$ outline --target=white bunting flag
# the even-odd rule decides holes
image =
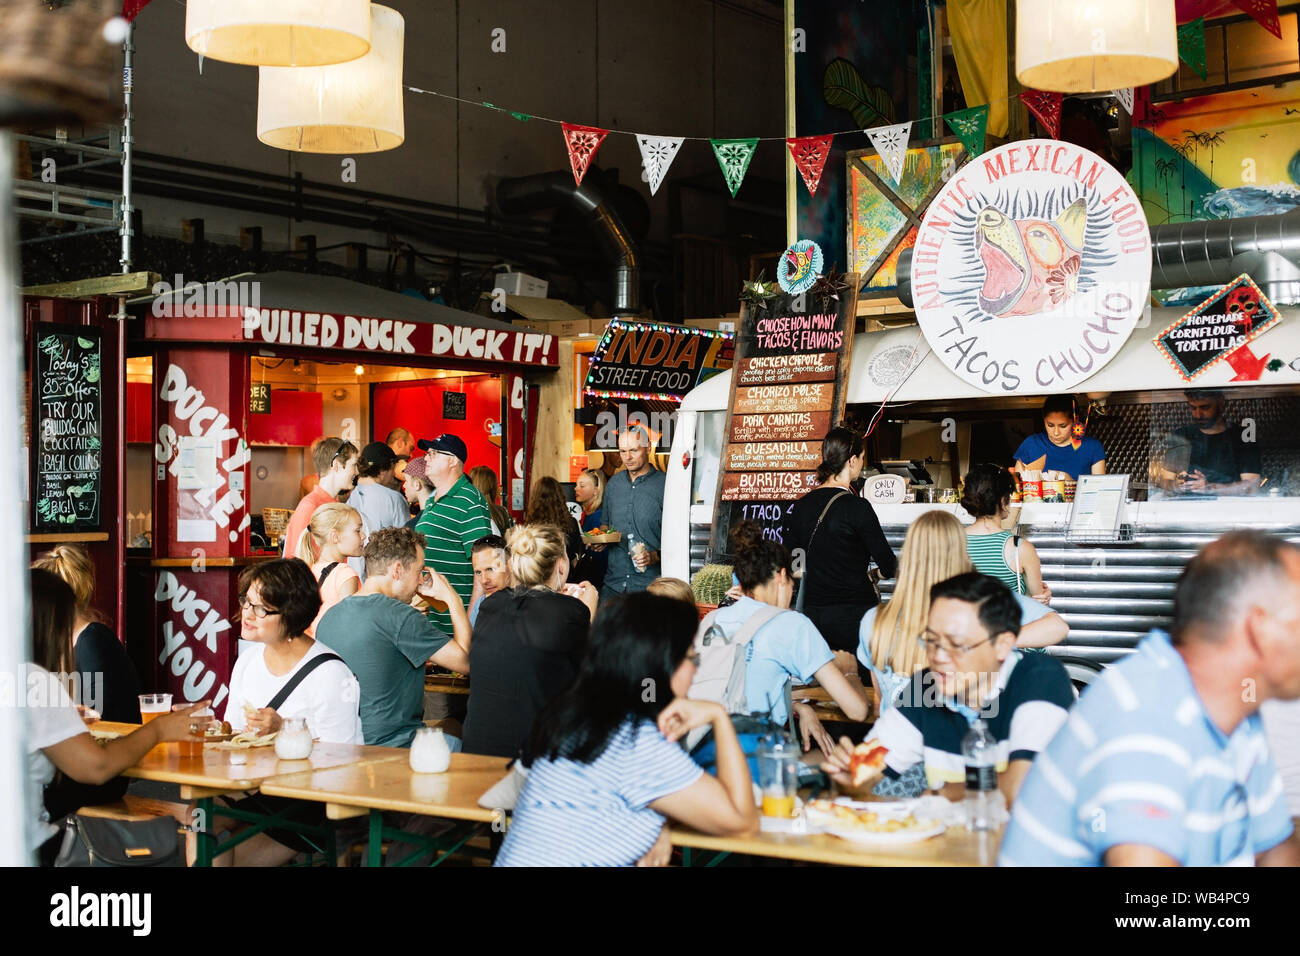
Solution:
[[[912,122],[874,128],[865,131],[869,137],[872,144],[879,154],[895,184],[900,186]]]
[[[1128,114],[1133,115],[1134,99],[1134,91],[1132,87],[1112,90],[1112,92]]]
[[[651,136],[637,133],[636,137],[641,154],[647,181],[652,195],[656,193],[677,153],[683,141],[682,137]]]

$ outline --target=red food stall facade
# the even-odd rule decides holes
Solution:
[[[237,578],[246,565],[271,557],[250,544],[251,418],[250,405],[253,357],[351,363],[500,376],[499,459],[487,462],[502,478],[507,507],[523,504],[521,491],[530,485],[529,463],[537,401],[536,383],[558,365],[558,345],[555,337],[338,279],[274,274],[260,278],[260,305],[216,306],[196,312],[156,301],[140,325],[131,353],[152,357],[152,542],[150,558],[130,560],[126,628],[129,645],[141,634],[153,635],[148,669],[138,649],[134,655],[146,684],[185,700],[209,699],[223,708],[230,670],[238,653]],[[361,435],[359,444],[385,438],[373,416],[369,436]],[[436,432],[410,427],[414,437],[434,437]]]

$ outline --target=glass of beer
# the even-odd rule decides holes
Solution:
[[[438,599],[430,597],[422,592],[419,596],[424,603],[435,611],[440,613],[447,612],[449,608],[447,603]],[[434,583],[433,574],[427,567],[420,572],[419,587],[421,591],[432,587]]]
[[[214,716],[213,712],[210,707],[191,712],[190,717],[189,736],[184,740],[178,742],[178,751],[180,756],[187,757],[202,756],[207,729]],[[188,704],[174,705],[173,710],[184,709]]]
[[[168,693],[156,693],[139,695],[139,703],[142,719],[142,723],[146,724],[157,717],[170,712],[172,704],[172,695]]]

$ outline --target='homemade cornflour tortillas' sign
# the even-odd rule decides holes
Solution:
[[[1139,200],[1119,172],[1091,151],[1060,141],[1030,140],[1012,143],[980,155],[957,171],[929,207],[917,237],[912,262],[912,289],[918,322],[936,355],[959,377],[986,392],[1000,393],[1068,392],[1097,372],[1118,353],[1141,317],[1149,293],[1151,256],[1148,226]]]

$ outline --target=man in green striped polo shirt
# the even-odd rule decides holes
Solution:
[[[467,449],[465,443],[456,435],[444,434],[432,440],[422,439],[417,443],[426,453],[426,475],[434,490],[417,520],[415,530],[425,536],[425,564],[443,575],[467,605],[473,588],[472,544],[492,532],[489,510],[482,496],[464,474]],[[445,633],[453,633],[449,612],[430,610],[429,619]]]

